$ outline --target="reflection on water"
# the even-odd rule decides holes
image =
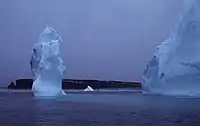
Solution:
[[[20,126],[116,126],[114,125],[121,126],[162,126],[180,126],[184,125],[189,126],[200,126],[200,109],[199,105],[200,103],[200,99],[195,98],[191,99],[187,98],[179,98],[159,96],[141,95],[140,93],[128,92],[113,92],[111,93],[107,92],[89,93],[81,92],[83,93],[77,92],[69,93],[67,96],[54,98],[34,98],[30,92],[0,92],[0,121],[2,126],[13,126],[11,125]]]

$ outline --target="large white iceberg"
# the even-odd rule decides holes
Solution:
[[[62,79],[63,73],[66,69],[64,65],[63,66],[63,61],[60,57],[59,47],[61,42],[63,41],[62,39],[55,30],[51,27],[47,26],[42,32],[37,43],[35,44],[32,52],[31,61],[31,69],[34,77],[34,81],[32,87],[32,91],[34,94],[34,96],[55,96],[64,95],[65,93],[62,89]]]
[[[168,95],[185,95],[200,96],[200,0],[185,0],[185,8],[181,16],[180,20],[177,26],[167,40],[159,45],[156,52],[146,66],[142,80],[142,89],[144,93],[154,93]]]

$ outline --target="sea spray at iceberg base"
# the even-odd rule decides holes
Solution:
[[[62,79],[63,73],[66,69],[64,65],[63,66],[63,61],[60,57],[59,47],[61,42],[63,41],[62,39],[52,27],[47,26],[42,32],[37,43],[35,44],[32,52],[31,61],[31,68],[34,78],[33,86],[32,87],[32,91],[34,94],[34,96],[57,96],[64,95],[65,93],[62,89]]]
[[[151,93],[167,95],[175,95],[196,96],[200,96],[200,0],[185,0],[185,8],[181,16],[180,21],[177,26],[166,41],[160,44],[157,48],[156,52],[146,66],[142,80],[142,89],[144,93]]]

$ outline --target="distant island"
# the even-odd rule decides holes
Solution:
[[[90,86],[94,89],[111,89],[124,88],[128,88],[141,89],[141,84],[138,82],[131,82],[113,81],[109,81],[91,80],[85,80],[67,79],[63,79],[62,84],[62,88],[65,89],[84,89],[88,86]],[[12,82],[8,85],[8,89],[32,89],[33,79],[19,79]]]

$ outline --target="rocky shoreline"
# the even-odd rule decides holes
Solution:
[[[90,80],[83,80],[67,79],[63,79],[62,84],[62,88],[65,89],[85,89],[88,85],[92,87],[94,89],[115,89],[119,88],[121,89],[128,88],[141,89],[141,84],[138,82],[131,82],[113,81],[108,81]],[[31,89],[33,82],[33,80],[31,79],[19,79],[12,82],[8,85],[8,89]]]

